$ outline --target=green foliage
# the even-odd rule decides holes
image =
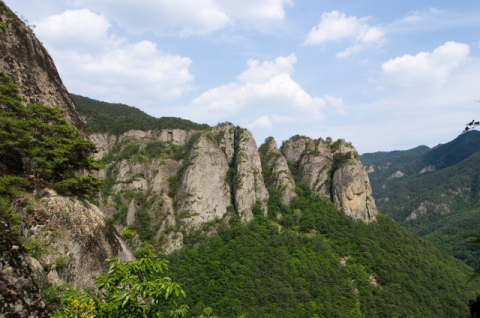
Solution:
[[[145,148],[145,154],[150,158],[156,158],[161,156],[165,151],[167,147],[166,146],[164,142],[160,141],[154,141],[147,143],[147,144]]]
[[[128,207],[126,206],[122,206],[119,211],[114,214],[113,217],[113,224],[119,224],[126,225],[126,220],[128,212]]]
[[[220,227],[217,236],[187,243],[184,248],[169,255],[172,270],[171,277],[183,284],[189,297],[182,302],[190,308],[192,316],[201,316],[203,308],[210,307],[222,317],[234,317],[241,315],[252,317],[459,317],[468,315],[466,301],[478,292],[478,282],[468,283],[468,277],[473,273],[470,268],[449,256],[429,243],[417,238],[387,217],[379,216],[378,221],[368,224],[358,222],[341,212],[327,199],[312,195],[308,185],[301,184],[296,188],[297,198],[288,206],[282,205],[279,194],[270,188],[269,211],[276,209],[282,213],[284,225],[281,231],[276,223],[259,214],[249,224],[243,224],[233,217],[229,227]],[[374,285],[370,275],[374,276],[379,286]],[[348,257],[344,266],[339,259]]]
[[[5,219],[13,233],[17,234],[18,236],[19,232],[18,229],[21,223],[21,219],[22,219],[20,215],[16,214],[12,207],[11,203],[8,197],[4,198],[0,197],[0,218]]]
[[[6,32],[10,30],[9,29],[7,23],[3,22],[0,22],[0,31],[5,34],[8,33]]]
[[[11,78],[0,72],[0,101],[2,108],[0,115],[0,165],[4,168],[29,173],[33,173],[38,177],[52,182],[54,187],[61,193],[77,195],[82,198],[90,197],[96,194],[102,183],[98,179],[91,177],[84,177],[74,171],[82,170],[90,171],[102,168],[89,153],[96,152],[96,146],[91,142],[82,138],[77,130],[69,126],[63,118],[65,112],[56,106],[48,107],[41,104],[36,105],[32,104],[23,105],[18,88]],[[18,179],[13,180],[11,176],[9,181],[2,177],[0,191],[6,195],[10,190],[5,185],[15,183],[26,183],[25,179]],[[25,167],[23,162],[30,162],[32,167]]]
[[[428,146],[422,145],[408,150],[402,151],[397,150],[389,152],[384,152],[366,153],[360,156],[361,163],[365,166],[367,166],[371,164],[376,161],[404,156],[405,155],[420,155],[425,153],[431,149]]]
[[[372,162],[375,171],[369,174],[371,185],[378,209],[383,214],[391,217],[401,223],[401,225],[420,237],[432,242],[446,251],[451,255],[463,261],[468,265],[476,267],[480,256],[480,247],[473,245],[460,245],[463,241],[461,237],[478,231],[480,224],[480,218],[478,201],[480,200],[480,169],[478,163],[480,159],[480,132],[472,131],[461,135],[453,141],[446,144],[440,145],[425,153],[416,155],[412,154]],[[418,219],[406,221],[406,219],[413,211],[417,210],[422,203],[426,206],[428,212],[424,215],[419,215]],[[419,174],[422,169],[433,165],[437,171]],[[397,171],[402,171],[405,175],[401,178],[390,178]],[[449,207],[450,213],[438,208],[442,203]],[[388,198],[388,201],[378,199]]]
[[[333,176],[333,173],[344,165],[344,164],[349,162],[352,157],[352,152],[348,152],[346,153],[335,153],[333,156],[333,163],[331,168],[332,174]]]
[[[195,130],[205,130],[211,128],[206,124],[197,124],[188,120],[174,117],[168,117],[156,118],[149,115],[136,108],[122,104],[116,104],[97,101],[92,99],[73,94],[70,94],[80,115],[86,117],[86,127],[89,133],[106,133],[117,136],[130,130],[140,130],[144,131],[153,130],[172,129]]]
[[[47,300],[56,302],[60,300],[63,306],[62,310],[55,313],[52,317],[78,317],[74,314],[80,312],[98,317],[162,317],[161,310],[176,297],[186,296],[180,285],[163,276],[164,271],[168,269],[167,262],[150,253],[149,255],[129,262],[120,261],[116,258],[107,259],[109,266],[107,273],[96,279],[96,292],[89,290],[84,291],[70,288],[64,285],[49,287],[44,292],[47,296]],[[83,304],[83,312],[81,309]]]
[[[120,235],[123,240],[127,240],[131,239],[135,236],[135,232],[133,230],[126,228],[128,229],[123,230],[120,234]]]
[[[26,238],[24,237],[20,237],[20,241],[30,255],[35,259],[39,260],[42,255],[56,254],[57,250],[54,244],[53,237],[47,237],[43,235],[37,235],[30,237]]]

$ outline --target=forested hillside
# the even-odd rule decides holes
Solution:
[[[366,153],[360,156],[362,162],[365,166],[369,165],[374,162],[386,159],[394,158],[399,157],[406,155],[420,155],[430,150],[431,149],[427,146],[422,145],[408,150],[402,151],[397,150],[389,152],[384,152]]]
[[[451,142],[438,146],[423,154],[410,155],[374,161],[367,168],[372,185],[373,193],[380,212],[395,219],[403,226],[419,236],[433,242],[454,256],[465,261],[471,266],[477,266],[480,255],[479,247],[461,245],[461,237],[468,234],[476,233],[480,224],[479,203],[480,195],[479,191],[480,171],[480,132],[473,131],[461,135]]]
[[[479,291],[478,282],[468,282],[470,268],[429,243],[418,238],[387,217],[379,216],[377,221],[369,224],[359,223],[336,209],[332,203],[311,193],[307,185],[301,183],[295,190],[298,196],[288,207],[280,203],[280,193],[270,188],[269,211],[281,211],[283,217],[278,224],[273,212],[265,218],[258,209],[254,220],[247,224],[240,223],[237,218],[232,218],[228,225],[220,228],[217,235],[210,238],[199,231],[185,237],[186,247],[169,255],[172,280],[181,282],[187,294],[186,302],[191,309],[191,314],[198,315],[204,306],[211,306],[220,317],[235,317],[242,314],[248,317],[460,317],[468,315],[465,300]]]
[[[76,106],[78,113],[85,119],[87,130],[89,134],[96,133],[107,133],[113,135],[119,135],[130,130],[150,130],[173,129],[196,130],[202,130],[210,127],[206,124],[198,124],[184,119],[173,117],[167,117],[155,118],[134,107],[122,104],[102,102],[78,95],[70,94]]]

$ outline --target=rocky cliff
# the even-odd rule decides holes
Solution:
[[[279,150],[276,142],[273,138],[269,138],[259,149],[262,159],[264,174],[268,174],[272,179],[265,182],[270,182],[275,189],[281,191],[282,203],[287,204],[297,196],[294,191],[295,183],[292,175],[287,163],[287,160]]]
[[[340,139],[335,142],[329,137],[325,140],[321,139],[314,140],[310,138],[296,135],[282,144],[281,150],[292,167],[296,168],[297,173],[296,177],[298,181],[307,183],[314,193],[330,198],[338,208],[354,218],[366,222],[372,222],[378,213],[373,197],[368,175],[359,159],[358,154],[353,146]]]
[[[139,241],[153,239],[167,253],[182,246],[182,237],[197,230],[210,233],[210,227],[219,222],[226,222],[234,212],[243,221],[249,221],[254,217],[253,209],[257,204],[266,216],[268,212],[267,203],[269,196],[266,184],[280,191],[283,204],[289,204],[295,197],[295,180],[308,184],[314,193],[330,199],[341,209],[354,218],[367,222],[373,221],[377,213],[366,173],[353,146],[341,140],[333,143],[330,137],[326,140],[297,136],[283,143],[280,152],[274,139],[270,137],[259,149],[251,132],[245,129],[227,124],[201,131],[168,130],[150,131],[129,131],[118,136],[110,136],[106,134],[94,134],[89,137],[99,148],[98,158],[106,164],[106,168],[97,175],[107,181],[101,196],[100,209],[111,218],[119,232],[130,226],[139,236],[126,242],[134,249]]]
[[[13,79],[19,87],[22,96],[30,103],[41,103],[48,106],[52,105],[56,105],[66,111],[66,120],[80,131],[84,137],[86,133],[84,122],[78,114],[71,98],[62,82],[54,63],[51,57],[40,41],[34,35],[33,30],[14,14],[6,4],[0,0],[0,22],[5,22],[8,26],[8,30],[5,34],[0,31],[0,70],[4,72]]]
[[[41,286],[38,285],[35,276],[34,270],[29,262],[30,257],[25,249],[17,239],[15,234],[11,231],[5,221],[0,218],[0,317],[26,317],[30,318],[41,317],[49,317],[47,312],[43,295],[40,291]]]
[[[37,184],[33,192],[19,195],[14,202],[14,208],[17,214],[22,216],[21,234],[26,240],[26,245],[37,246],[44,246],[36,256],[45,271],[36,271],[37,282],[47,282],[59,284],[68,283],[72,286],[81,288],[93,286],[97,275],[104,274],[107,268],[106,259],[119,255],[121,260],[133,260],[133,255],[112,225],[108,221],[105,216],[96,206],[75,197],[69,197],[58,195],[55,191]],[[34,268],[37,262],[32,260]]]

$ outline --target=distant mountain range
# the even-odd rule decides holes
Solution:
[[[455,140],[435,147],[431,149],[425,146],[420,146],[410,150],[365,154],[360,157],[368,172],[375,200],[380,213],[391,217],[418,236],[430,241],[442,248],[455,257],[465,261],[469,266],[477,266],[480,254],[480,248],[468,245],[461,245],[462,236],[478,232],[480,222],[480,132],[472,131],[460,135]]]

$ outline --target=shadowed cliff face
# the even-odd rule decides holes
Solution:
[[[23,246],[19,243],[17,238],[11,231],[4,220],[0,218],[0,313],[0,317],[26,317],[30,318],[41,317],[49,317],[48,313],[46,312],[44,298],[34,276],[34,271],[28,261],[30,257]]]
[[[270,173],[272,178],[272,185],[276,190],[280,190],[282,196],[281,201],[285,204],[289,204],[291,200],[297,196],[293,190],[295,184],[292,175],[288,167],[287,161],[283,155],[278,149],[276,142],[272,137],[268,142],[260,147],[260,154],[263,162],[268,173]]]
[[[10,10],[3,1],[0,0],[0,11],[4,11],[0,15],[0,20],[7,23],[9,30],[6,34],[0,32],[0,70],[10,76],[19,87],[22,97],[24,97],[28,103],[41,103],[47,106],[58,106],[66,112],[65,116],[68,123],[72,126],[78,129],[83,136],[87,134],[84,123],[82,119],[77,112],[73,102],[61,80],[53,61],[49,54],[31,30],[17,17],[12,14],[7,14]]]

